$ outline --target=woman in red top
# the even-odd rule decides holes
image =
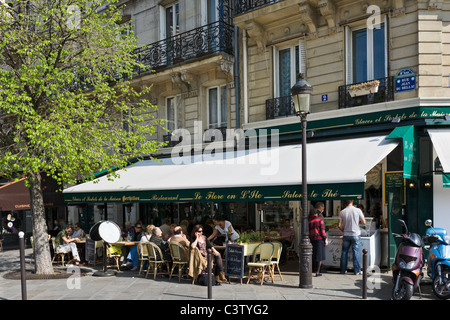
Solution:
[[[313,252],[312,259],[313,257],[313,262],[316,266],[316,276],[321,276],[320,272],[322,261],[325,260],[325,247],[328,244],[325,229],[323,218],[321,214],[324,210],[324,203],[318,202],[315,206],[315,212],[309,216],[309,235],[311,243],[313,247]]]

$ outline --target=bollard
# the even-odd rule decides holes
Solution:
[[[22,300],[27,300],[26,285],[25,261],[25,243],[24,232],[20,231],[18,235],[19,235],[20,255],[21,276],[21,284],[22,296]]]
[[[364,249],[362,250],[363,254],[363,270],[362,275],[363,273],[362,288],[362,297],[363,299],[367,299],[367,259],[368,259],[367,255],[368,251],[367,249]]]
[[[208,299],[212,299],[212,253],[211,249],[208,249],[207,252],[207,262],[208,280]]]

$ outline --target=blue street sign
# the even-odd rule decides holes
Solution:
[[[326,94],[322,95],[322,101],[328,101],[328,96],[329,95]]]
[[[395,78],[395,90],[396,92],[400,92],[412,90],[416,89],[416,77],[414,72],[410,69],[403,69],[399,72],[398,72],[396,77]]]

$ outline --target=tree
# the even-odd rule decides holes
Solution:
[[[161,146],[150,138],[161,122],[150,115],[156,109],[146,98],[150,88],[132,87],[133,70],[144,67],[133,54],[136,43],[135,37],[124,32],[126,27],[119,24],[121,17],[116,4],[119,0],[48,0],[14,1],[0,4],[0,174],[11,177],[24,176],[30,191],[36,264],[36,273],[48,274],[53,272],[47,238],[47,230],[41,184],[41,173],[51,176],[61,184],[72,184],[92,178],[94,172],[111,168],[124,168],[130,159],[152,154]]]

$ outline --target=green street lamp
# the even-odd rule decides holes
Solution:
[[[307,124],[307,114],[310,113],[310,98],[313,88],[304,78],[304,76],[301,72],[298,76],[299,80],[297,82],[291,89],[291,91],[297,116],[299,116],[301,120],[302,130],[302,199],[301,234],[299,246],[300,250],[299,259],[299,288],[312,288],[312,246],[309,237],[308,209],[307,188],[307,157],[306,150],[307,142],[306,140],[307,136],[306,132]]]

